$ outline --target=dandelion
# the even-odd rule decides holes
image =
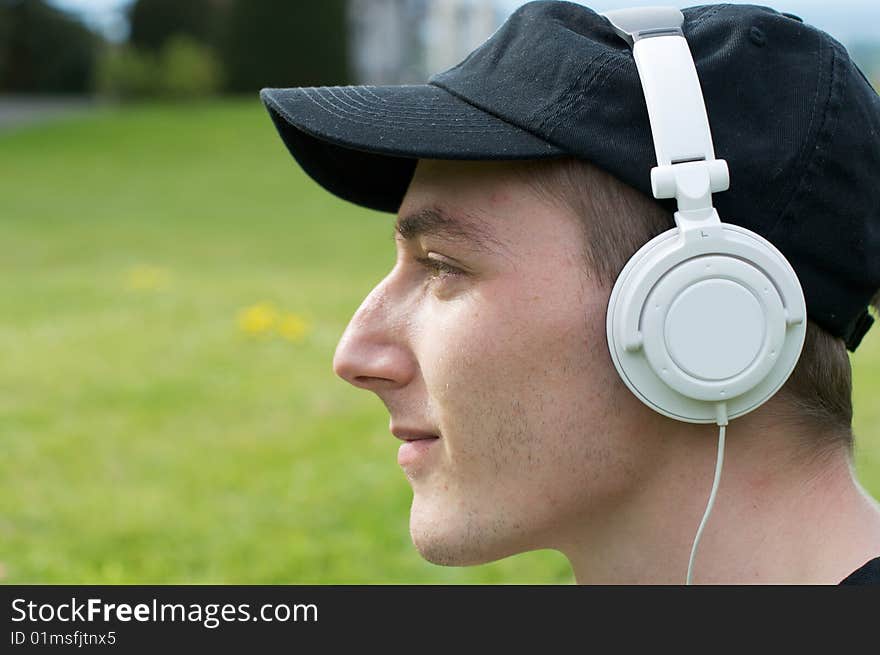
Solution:
[[[293,313],[286,313],[279,321],[277,327],[278,334],[283,338],[289,341],[297,343],[302,341],[309,330],[308,322],[301,316]]]
[[[139,266],[130,269],[128,272],[128,288],[134,290],[140,291],[159,290],[166,288],[170,284],[171,276],[170,272],[166,269],[160,267],[150,266]]]
[[[278,320],[278,310],[270,303],[263,302],[248,307],[241,310],[238,315],[238,325],[240,330],[250,336],[268,336],[275,327]]]

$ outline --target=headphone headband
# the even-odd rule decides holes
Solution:
[[[656,198],[677,198],[679,212],[695,212],[689,217],[699,221],[712,220],[711,193],[726,190],[729,186],[729,175],[725,160],[716,160],[703,95],[692,56],[682,30],[684,17],[678,9],[667,7],[648,7],[617,10],[604,13],[616,33],[631,46],[646,101],[658,166],[651,171],[652,190]]]
[[[672,418],[693,422],[717,421],[720,425],[762,404],[781,387],[797,362],[805,335],[806,310],[799,281],[791,265],[768,240],[741,227],[722,222],[712,203],[712,193],[728,189],[729,177],[726,161],[715,157],[705,103],[695,64],[683,31],[684,17],[678,9],[657,7],[620,10],[604,13],[616,33],[631,46],[647,107],[658,165],[649,172],[655,198],[677,198],[678,208],[674,215],[677,228],[656,236],[633,255],[619,275],[608,302],[607,331],[613,362],[630,389],[651,407]]]

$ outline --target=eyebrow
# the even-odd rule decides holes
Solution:
[[[430,235],[447,241],[463,243],[475,249],[496,254],[503,244],[486,224],[472,219],[464,220],[451,215],[439,207],[427,207],[399,218],[395,226],[395,232],[406,241],[412,241],[421,236]]]

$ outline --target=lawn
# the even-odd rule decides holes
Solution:
[[[0,354],[3,364],[0,398],[0,581],[11,583],[371,583],[572,582],[566,559],[552,551],[529,553],[481,567],[443,568],[423,562],[410,543],[407,521],[411,490],[397,465],[385,409],[376,397],[350,387],[331,374],[332,350],[356,306],[394,260],[390,217],[342,203],[307,180],[284,149],[257,99],[177,108],[162,106],[99,110],[90,115],[0,134]],[[873,330],[854,358],[858,472],[867,490],[880,497],[880,329]]]

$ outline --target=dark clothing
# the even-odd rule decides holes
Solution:
[[[880,584],[880,557],[876,557],[868,562],[845,578],[839,583],[843,585]]]

